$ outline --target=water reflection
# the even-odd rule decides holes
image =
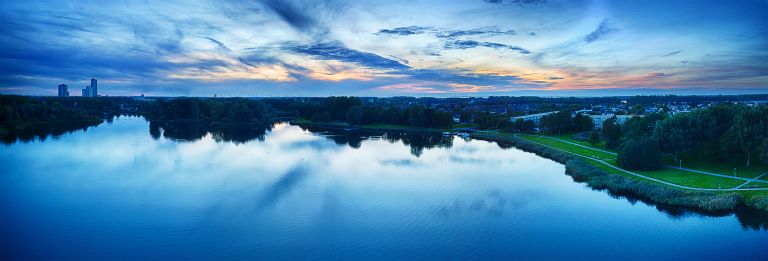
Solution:
[[[149,123],[149,132],[152,138],[156,140],[160,138],[161,135],[166,138],[179,141],[191,142],[201,140],[206,134],[211,134],[216,141],[221,142],[245,143],[254,140],[263,141],[266,133],[271,127],[271,125],[264,126],[260,125],[244,125],[222,126],[217,126],[204,123],[164,123],[153,121]]]
[[[401,142],[410,148],[410,153],[417,157],[422,156],[424,149],[443,148],[450,148],[453,143],[454,136],[446,136],[438,134],[426,133],[413,133],[390,131],[345,130],[341,130],[334,128],[311,127],[301,126],[301,128],[320,135],[332,140],[339,145],[347,145],[353,148],[360,148],[362,141],[370,139],[382,139],[392,143]]]
[[[257,209],[263,209],[274,205],[283,195],[289,191],[296,185],[305,179],[309,172],[303,162],[301,162],[292,167],[287,171],[274,183],[265,189],[264,195],[260,198]]]
[[[8,145],[18,142],[28,143],[37,140],[44,141],[49,138],[57,138],[64,134],[71,133],[78,131],[85,131],[90,127],[96,126],[102,123],[100,120],[95,122],[85,122],[63,123],[52,125],[39,125],[31,124],[26,126],[24,130],[12,132],[5,135],[0,135],[0,140],[3,144]]]
[[[496,143],[439,136],[311,130],[280,123],[263,130],[230,133],[206,128],[190,130],[154,125],[139,118],[120,118],[109,124],[36,143],[16,143],[0,149],[0,235],[0,259],[107,259],[115,257],[130,259],[572,259],[763,259],[768,238],[763,215],[742,210],[714,215],[685,214],[623,196],[619,199],[572,181],[561,164]]]

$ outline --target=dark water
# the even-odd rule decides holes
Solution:
[[[405,135],[363,136],[314,133],[281,123],[262,135],[254,134],[252,139],[196,131],[185,139],[169,138],[140,118],[120,118],[111,123],[41,141],[21,142],[0,146],[0,207],[1,259],[451,259],[697,259],[768,259],[768,231],[734,214],[710,216],[686,212],[660,211],[657,207],[591,189],[564,174],[564,165],[513,148],[503,149],[495,143],[448,137],[418,137]]]

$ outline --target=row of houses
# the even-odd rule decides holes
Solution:
[[[625,122],[631,118],[635,116],[643,116],[641,115],[626,115],[604,114],[594,115],[583,113],[591,118],[594,124],[596,129],[600,129],[603,123],[610,118],[615,116],[617,119],[617,123],[621,124]],[[514,122],[521,119],[529,121],[533,121],[537,126],[540,125],[541,119],[542,117],[560,112],[558,111],[549,111],[551,112],[546,112],[526,115],[511,117],[510,121]],[[573,116],[581,111],[577,111],[572,113],[572,117]]]

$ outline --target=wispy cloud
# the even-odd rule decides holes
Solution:
[[[601,22],[596,29],[584,37],[584,42],[585,40],[588,44],[589,43],[596,41],[605,37],[605,36],[618,31],[620,30],[608,20],[606,19]]]
[[[468,36],[486,36],[509,35],[514,35],[517,33],[513,30],[502,30],[496,26],[485,27],[465,30],[451,30],[438,33],[436,37],[447,38],[454,38]]]
[[[661,56],[662,57],[667,57],[671,56],[676,55],[682,52],[683,51],[673,51],[675,52],[671,52]]]
[[[414,26],[399,27],[388,29],[381,29],[375,34],[384,35],[398,35],[402,36],[424,34],[431,34],[439,38],[451,38],[449,39],[471,36],[480,36],[484,37],[495,36],[507,36],[516,35],[515,30],[503,30],[496,26],[491,26],[469,29],[452,30],[435,28],[431,26]]]
[[[377,34],[388,35],[409,35],[422,34],[434,32],[435,28],[428,26],[410,26],[406,27],[398,27],[390,29],[382,29],[377,32]]]
[[[376,54],[356,50],[348,48],[340,42],[336,41],[332,42],[322,42],[309,44],[305,44],[294,42],[287,43],[283,45],[284,49],[295,53],[307,55],[323,60],[333,60],[356,63],[360,65],[373,68],[398,69],[408,68],[409,67],[397,61],[385,58]]]
[[[483,2],[494,4],[513,4],[521,6],[539,5],[549,2],[546,0],[483,0]]]
[[[522,54],[530,54],[531,52],[525,49],[520,47],[497,43],[489,42],[480,42],[472,40],[456,40],[452,41],[446,42],[444,48],[447,49],[468,49],[480,47],[485,47],[499,49],[506,49],[515,51]]]

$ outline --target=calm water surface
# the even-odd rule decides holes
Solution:
[[[655,206],[593,190],[565,175],[564,165],[513,148],[504,149],[495,143],[457,138],[425,138],[381,136],[336,136],[330,133],[315,133],[285,124],[278,124],[263,136],[250,141],[226,139],[210,133],[191,141],[158,136],[142,118],[120,118],[111,123],[54,138],[0,146],[0,207],[1,259],[445,259],[768,259],[768,231],[750,226],[734,214],[715,216],[658,210]]]

